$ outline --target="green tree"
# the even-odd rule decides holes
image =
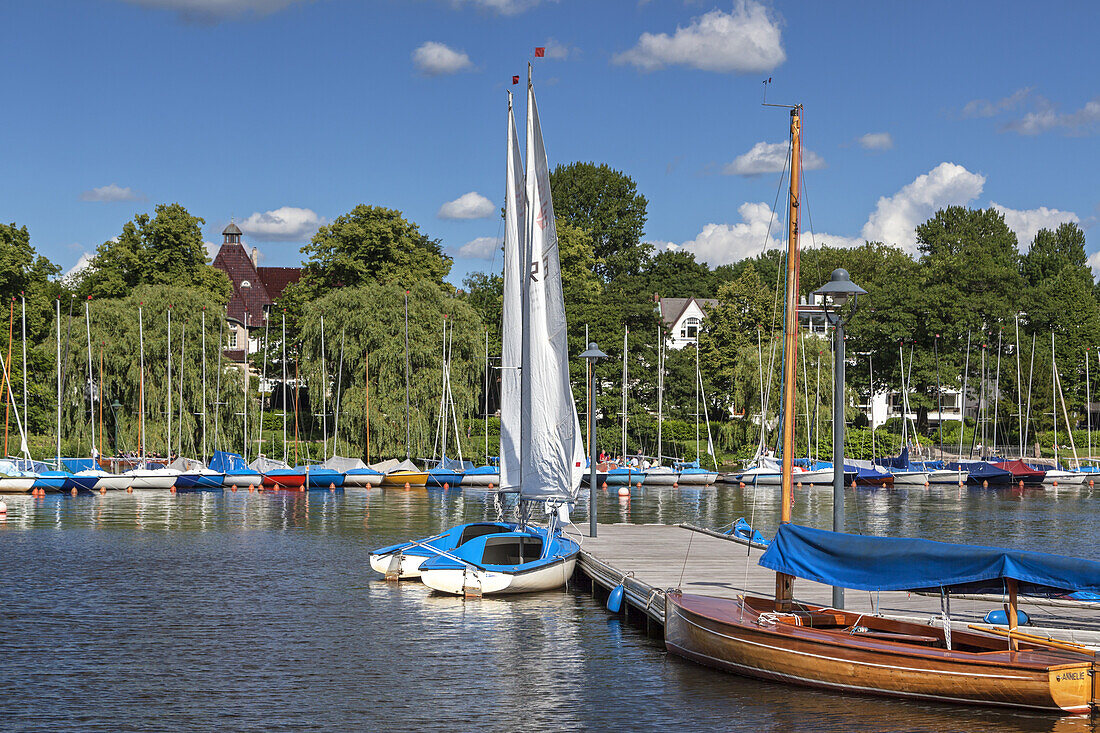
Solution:
[[[697,262],[693,253],[683,250],[664,250],[648,260],[640,278],[643,291],[646,295],[658,294],[664,297],[679,297],[712,298],[716,297],[719,278],[705,263]]]
[[[81,295],[99,298],[127,297],[139,285],[169,285],[175,287],[194,287],[208,292],[221,302],[226,302],[230,294],[230,284],[225,274],[209,265],[200,227],[206,221],[192,215],[179,203],[156,205],[154,217],[141,213],[125,224],[119,236],[100,245],[88,266],[81,274],[75,290]]]
[[[292,286],[309,300],[341,287],[358,287],[373,283],[388,285],[393,284],[407,288],[424,278],[442,286],[443,279],[450,271],[452,260],[443,254],[440,240],[430,238],[421,232],[417,224],[407,221],[400,211],[374,206],[361,205],[322,228],[302,250],[307,258],[300,282]]]
[[[604,164],[576,162],[557,166],[550,176],[556,216],[588,232],[593,240],[596,272],[604,282],[610,282],[618,275],[636,273],[642,268],[650,253],[651,245],[640,241],[645,231],[647,199],[637,192],[636,183],[628,176]]]

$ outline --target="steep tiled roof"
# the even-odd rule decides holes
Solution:
[[[212,265],[225,272],[229,277],[233,290],[228,306],[228,317],[249,327],[260,327],[263,323],[263,309],[280,297],[287,286],[299,280],[302,268],[286,267],[256,267],[245,246],[239,243],[229,242],[221,246]]]
[[[659,302],[660,314],[666,326],[671,327],[677,323],[689,306],[692,301],[696,302],[701,310],[705,312],[707,307],[718,305],[718,300],[710,298],[661,298]]]
[[[278,300],[282,295],[285,288],[291,284],[298,282],[301,276],[302,268],[296,267],[257,267],[259,276],[269,296],[274,300]]]

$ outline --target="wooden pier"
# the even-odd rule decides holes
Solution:
[[[663,635],[665,590],[680,587],[684,592],[731,598],[746,592],[770,598],[775,590],[775,573],[757,565],[762,552],[735,538],[691,525],[651,525],[611,524],[599,526],[597,538],[581,535],[581,553],[576,568],[581,584],[601,599],[622,582],[624,589],[623,612],[628,621],[636,621],[654,635]],[[1100,604],[1020,597],[1021,606],[1032,618],[1030,632],[1100,649]],[[898,592],[872,593],[847,589],[844,602],[847,610],[888,616],[938,626],[941,621],[940,596]],[[1000,597],[952,596],[951,603],[952,627],[965,631],[967,624],[980,623],[987,612],[1001,607]],[[795,600],[826,607],[831,604],[831,586],[799,579],[795,581]]]

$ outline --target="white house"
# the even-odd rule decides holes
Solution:
[[[667,333],[666,347],[678,350],[698,342],[698,332],[707,308],[717,305],[717,299],[703,298],[660,298],[658,302],[659,313]]]

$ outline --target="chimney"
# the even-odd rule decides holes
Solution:
[[[256,247],[252,247],[251,252],[251,259],[254,267],[258,267],[258,250]]]

